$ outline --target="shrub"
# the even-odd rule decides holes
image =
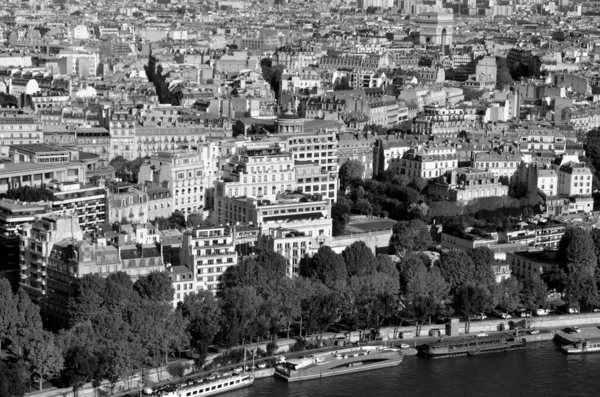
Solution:
[[[305,350],[306,350],[309,345],[309,343],[305,340],[307,339],[298,338],[294,344],[290,348],[290,352],[299,352]]]
[[[184,375],[186,370],[189,369],[189,365],[185,363],[179,362],[168,364],[167,371],[173,378],[182,378]]]

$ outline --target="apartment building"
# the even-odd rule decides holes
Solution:
[[[103,112],[104,123],[108,124],[108,128],[110,133],[110,142],[111,146],[110,155],[109,155],[111,159],[115,157],[120,156],[128,160],[132,160],[139,157],[135,144],[136,126],[135,117],[125,110],[117,110],[113,112],[111,109],[106,109],[101,112]]]
[[[66,326],[66,309],[71,289],[70,284],[75,278],[84,274],[87,269],[84,264],[80,267],[79,258],[85,263],[90,261],[92,251],[83,242],[83,232],[79,226],[78,218],[68,217],[64,218],[56,215],[44,215],[30,224],[23,225],[21,230],[20,277],[20,287],[24,289],[35,303],[39,304],[42,311],[51,320],[58,320]]]
[[[340,167],[349,160],[353,160],[361,162],[365,168],[363,175],[363,179],[371,179],[374,173],[373,170],[374,159],[373,161],[375,142],[376,144],[377,138],[373,134],[360,132],[356,132],[354,133],[344,133],[338,134],[338,163]]]
[[[181,255],[181,263],[193,270],[194,278],[192,282],[193,290],[209,290],[216,292],[220,277],[227,268],[237,264],[238,259],[234,244],[232,231],[230,227],[218,226],[220,227],[196,227],[191,230],[186,231],[183,236]]]
[[[173,302],[173,306],[177,307],[178,303],[183,301],[187,295],[196,291],[195,284],[194,272],[186,266],[180,265],[176,266],[166,266],[169,273],[169,278],[175,291]]]
[[[504,176],[512,178],[517,170],[518,167],[522,160],[522,155],[517,152],[503,152],[503,153],[488,151],[489,152],[473,153],[473,160],[472,162],[475,168],[482,169],[491,172],[496,176]]]
[[[148,208],[149,204],[148,193],[138,186],[124,182],[110,184],[107,188],[106,210],[107,216],[106,220],[110,223],[125,221],[129,223],[146,223],[148,220]]]
[[[37,187],[48,184],[54,181],[61,182],[74,182],[85,181],[86,175],[86,165],[79,161],[79,152],[52,145],[42,144],[30,144],[28,145],[14,145],[10,147],[9,156],[13,162],[0,162],[0,194],[6,193],[10,189],[24,186]]]
[[[429,136],[433,135],[438,136],[456,137],[461,131],[470,131],[476,126],[465,118],[464,109],[448,109],[435,106],[426,106],[422,114],[418,115],[413,121],[413,133],[426,135]]]
[[[406,151],[402,158],[400,168],[400,173],[414,179],[419,177],[424,179],[433,178],[443,175],[447,172],[456,169],[458,165],[458,158],[455,149],[451,148],[447,148],[440,152],[424,149],[419,150],[413,149]]]
[[[144,164],[140,168],[137,180],[141,183],[148,181],[165,185],[170,188],[172,201],[170,205],[173,211],[179,211],[186,214],[202,211],[207,208],[212,207],[211,196],[208,192],[213,190],[214,182],[219,178],[218,161],[220,154],[217,144],[213,142],[208,142],[200,145],[197,151],[158,152],[154,155]]]
[[[563,194],[569,196],[591,197],[592,189],[592,175],[591,171],[588,167],[574,162],[570,162],[562,166],[558,170],[558,194]]]
[[[223,207],[224,200],[235,197],[246,197],[264,200],[275,200],[278,194],[296,190],[296,175],[294,161],[290,153],[282,150],[278,143],[272,144],[267,144],[263,147],[250,148],[246,147],[241,148],[237,154],[232,155],[222,167],[223,178],[215,182],[215,207],[219,212]]]
[[[510,265],[512,273],[513,274],[518,277],[527,278],[538,277],[551,270],[556,266],[556,251],[543,251],[539,252],[524,252],[506,253],[506,262]]]
[[[286,273],[289,277],[299,276],[299,271],[300,261],[307,256],[315,252],[319,249],[318,239],[314,236],[309,236],[302,232],[292,229],[276,228],[278,229],[271,229],[269,234],[261,236],[260,247],[266,250],[278,253],[285,258],[287,266]]]
[[[293,160],[305,168],[310,166],[305,163],[309,162],[319,167],[320,175],[305,176],[301,177],[297,174],[296,178],[299,187],[302,186],[304,192],[312,194],[321,194],[333,202],[337,200],[338,178],[339,167],[338,158],[339,142],[337,138],[336,131],[326,129],[313,132],[305,132],[303,122],[301,128],[297,128],[295,132],[281,132],[276,136],[284,143],[286,148],[293,156]],[[310,185],[310,190],[304,189]],[[303,179],[302,183],[299,179]]]
[[[49,212],[53,213],[60,216],[68,216],[78,219],[79,225],[84,232],[88,232],[94,229],[96,225],[104,223],[107,219],[106,203],[107,192],[102,179],[96,184],[91,184],[85,185],[80,182],[64,182],[56,184],[50,184],[47,188],[53,195]]]
[[[243,224],[250,224],[259,226],[263,234],[272,228],[287,227],[296,229],[310,236],[331,236],[332,225],[330,216],[331,210],[331,204],[328,199],[296,193],[279,195],[277,200],[261,200],[245,197],[225,197],[217,201],[214,217],[219,224],[235,224],[239,222]]]
[[[445,182],[439,183],[435,183],[429,190],[430,194],[446,198],[450,201],[467,205],[471,200],[488,197],[502,197],[508,195],[508,186],[501,184],[498,177],[496,177],[491,173],[486,171],[470,168],[463,168],[451,172],[451,179],[450,184]]]
[[[5,111],[0,113],[0,156],[8,156],[10,147],[12,145],[32,144],[43,143],[44,139],[42,128],[41,120],[37,117],[30,115],[18,115],[10,111]]]

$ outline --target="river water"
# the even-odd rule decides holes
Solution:
[[[538,396],[551,397],[555,396],[566,397],[600,396],[600,353],[584,355],[567,355],[559,351],[553,342],[530,343],[526,349],[518,351],[432,360],[416,357],[406,357],[398,367],[389,368],[316,380],[305,381],[289,384],[276,378],[258,379],[252,387],[226,394],[225,397],[273,397],[358,396],[395,397],[412,396],[457,397],[483,396],[487,397]]]

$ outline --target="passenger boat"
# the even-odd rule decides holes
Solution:
[[[468,355],[473,356],[478,354],[510,351],[526,348],[526,341],[523,339],[517,339],[512,335],[504,334],[481,337],[472,337],[454,338],[423,345],[419,349],[418,353],[422,356],[433,359]]]
[[[211,396],[251,386],[254,381],[254,377],[248,374],[242,373],[242,374],[223,377],[212,380],[207,379],[203,380],[190,381],[183,383],[163,386],[155,389],[147,388],[142,391],[145,396],[160,397],[198,397]]]
[[[562,351],[568,354],[580,354],[587,353],[600,352],[600,340],[586,341],[581,341],[574,344],[566,344],[561,346]]]
[[[275,376],[288,382],[291,382],[328,377],[399,365],[403,361],[403,356],[399,349],[384,347],[386,346],[365,346],[358,348],[351,348],[330,352],[312,355],[297,359],[282,360],[278,364],[275,371]]]

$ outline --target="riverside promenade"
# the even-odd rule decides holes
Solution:
[[[492,333],[497,332],[506,332],[509,328],[509,321],[517,322],[522,320],[526,320],[530,328],[536,328],[541,330],[540,334],[535,335],[521,334],[529,342],[552,340],[556,330],[570,326],[590,327],[600,325],[600,313],[587,313],[576,315],[561,315],[524,318],[515,318],[507,320],[497,318],[471,322],[469,334],[464,333],[466,323],[460,322],[460,338],[466,335],[475,335],[480,332]],[[383,341],[392,344],[402,342],[414,347],[439,339],[439,337],[429,337],[429,329],[440,329],[443,335],[445,326],[441,324],[423,325],[420,337],[414,336],[415,326],[383,327],[378,331]],[[128,381],[121,381],[116,385],[114,397],[120,396],[139,395],[141,379],[139,374],[134,376]],[[347,342],[358,342],[364,334],[361,330],[350,332],[327,332],[322,335],[322,341],[328,340],[332,343],[343,338]],[[173,381],[165,367],[148,369],[144,379],[150,384],[157,384]],[[29,397],[75,397],[72,389],[49,388],[42,391],[35,391],[25,395]],[[110,396],[108,384],[106,381],[95,391],[89,383],[78,391],[78,397],[91,397]],[[202,378],[215,371],[226,371],[238,365],[234,364],[203,373],[193,373],[189,369],[184,379]],[[292,339],[279,339],[277,354],[287,353],[296,340]],[[320,349],[286,354],[287,357],[304,355],[316,351],[335,350],[339,347],[329,347]],[[246,349],[250,350],[259,348],[265,350],[267,341],[263,343],[256,343],[237,347],[237,349]],[[255,374],[257,378],[273,375],[273,368],[262,370],[257,370]],[[316,334],[305,339],[315,341],[321,336]],[[180,362],[193,366],[193,360],[180,360]],[[504,331],[500,330],[502,324],[506,327]],[[271,358],[265,358],[261,361],[266,361]],[[403,335],[411,335],[408,337],[400,337]],[[216,357],[212,355],[209,360]]]

